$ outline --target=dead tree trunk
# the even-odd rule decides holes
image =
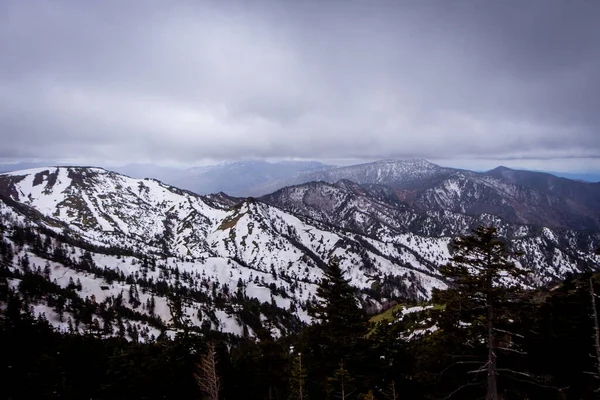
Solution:
[[[591,277],[589,280],[590,288],[590,293],[593,313],[592,317],[594,322],[594,326],[595,334],[594,332],[595,346],[594,344],[596,355],[596,366],[598,370],[598,374],[596,375],[597,379],[600,379],[600,329],[596,304],[595,297],[596,297],[593,285],[593,281]]]
[[[198,373],[194,375],[199,386],[202,392],[204,392],[209,400],[219,400],[220,380],[217,374],[216,367],[216,354],[214,342],[210,342],[207,347],[207,353],[201,357],[200,363],[198,366]]]
[[[389,400],[396,400],[398,399],[398,395],[397,395],[395,386],[395,382],[392,380],[391,384],[389,385],[387,393],[385,393],[386,398]]]
[[[301,376],[299,381],[299,385],[298,389],[299,393],[299,400],[304,400],[304,390],[303,385],[304,387],[303,374],[302,376],[304,369],[303,371],[302,360],[302,356],[300,353],[298,357],[299,368]]]
[[[493,300],[491,291],[492,283],[490,274],[487,284],[489,289],[486,298],[487,308],[488,314],[487,318],[488,338],[487,337],[488,345],[487,378],[487,389],[486,400],[499,400],[497,384],[497,360],[495,344],[494,319],[495,318],[494,311]]]

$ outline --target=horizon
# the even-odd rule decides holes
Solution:
[[[428,160],[423,158],[403,159],[391,159],[362,160],[354,160],[343,163],[330,163],[331,160],[274,160],[246,159],[222,161],[214,164],[178,166],[142,163],[114,164],[73,163],[50,161],[39,161],[35,162],[19,161],[11,163],[0,163],[0,174],[32,169],[58,167],[78,167],[101,168],[119,173],[125,173],[125,169],[139,168],[148,172],[140,172],[131,177],[138,178],[154,178],[151,170],[175,170],[181,172],[198,168],[204,168],[217,167],[225,165],[252,162],[263,162],[275,165],[279,163],[318,163],[325,167],[334,168],[339,168],[386,161],[404,162],[409,161],[423,161],[443,167],[482,173],[488,172],[501,167],[517,171],[535,172],[548,174],[563,178],[590,183],[600,183],[600,173],[586,172],[554,171],[541,170],[523,167],[513,167],[503,164],[499,164],[489,168],[470,168],[459,165],[451,165],[447,163],[439,163],[434,160]],[[18,168],[10,168],[11,164]]]

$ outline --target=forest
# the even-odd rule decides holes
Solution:
[[[300,400],[315,399],[594,399],[600,386],[600,336],[596,306],[600,283],[600,275],[589,273],[568,276],[562,281],[540,288],[528,288],[518,283],[529,272],[510,262],[509,248],[493,227],[480,227],[453,242],[453,259],[439,271],[448,283],[448,289],[434,291],[431,305],[424,305],[415,313],[402,313],[415,304],[399,304],[391,319],[369,318],[335,258],[331,260],[316,293],[319,300],[309,310],[315,322],[306,326],[292,320],[290,334],[277,337],[267,323],[257,320],[251,325],[255,336],[223,334],[206,327],[194,328],[178,315],[177,296],[172,296],[173,330],[166,329],[153,341],[123,325],[121,335],[108,338],[89,316],[129,312],[115,304],[102,308],[93,301],[70,305],[78,310],[74,324],[85,324],[85,331],[57,332],[44,318],[34,317],[29,304],[42,296],[60,303],[69,299],[71,289],[60,287],[40,278],[41,271],[9,269],[11,260],[4,256],[0,265],[0,302],[4,305],[0,317],[0,341],[4,382],[1,397],[9,399],[280,399]],[[240,302],[249,316],[269,309],[268,304]],[[11,290],[9,282],[18,272],[21,283],[17,291]],[[153,318],[141,313],[134,318]],[[136,299],[135,292],[126,297]]]

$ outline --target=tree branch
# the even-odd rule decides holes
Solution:
[[[522,351],[520,351],[518,350],[505,347],[495,347],[496,350],[501,350],[511,352],[513,352],[517,354],[523,355],[527,355],[529,353]]]
[[[439,377],[440,377],[448,370],[453,367],[458,365],[471,364],[487,365],[487,363],[485,363],[482,361],[458,361],[453,363],[447,367],[439,373]]]
[[[467,387],[474,386],[480,386],[484,383],[482,382],[472,382],[474,383],[469,383],[461,386],[452,392],[447,396],[442,399],[445,400],[446,400],[450,398],[461,390]]]
[[[505,330],[498,328],[494,328],[494,331],[502,333],[510,334],[510,335],[521,338],[524,338],[524,336],[510,331]]]

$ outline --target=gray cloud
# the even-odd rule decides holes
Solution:
[[[116,162],[144,161],[197,163],[204,159],[271,158],[398,158],[520,160],[528,165],[567,160],[572,169],[600,169],[600,112],[600,23],[600,3],[591,1],[432,1],[326,2],[106,1],[102,2],[11,0],[0,3],[0,159],[43,158],[97,160]]]

